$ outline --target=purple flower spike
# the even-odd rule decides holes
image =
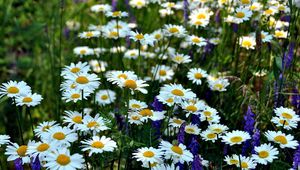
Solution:
[[[117,0],[112,0],[112,11],[116,11],[117,9]]]
[[[252,154],[256,153],[255,152],[254,148],[256,147],[254,146],[259,146],[260,144],[260,130],[259,129],[255,129],[255,131],[253,135],[252,136],[252,143],[251,143],[253,148],[252,149]]]
[[[295,151],[293,161],[293,169],[295,170],[299,170],[300,168],[300,145],[299,143],[298,149]]]
[[[153,103],[151,105],[155,111],[163,111],[163,104],[160,102],[159,101],[155,96]]]
[[[255,119],[254,120],[255,116],[255,115],[252,111],[250,106],[249,105],[245,116],[244,117],[245,124],[244,125],[244,131],[248,132],[250,135],[254,135],[253,134]],[[244,144],[242,148],[242,154],[245,155],[247,151],[251,146],[250,140],[247,140]]]
[[[33,159],[32,163],[31,161],[31,166],[32,170],[41,170],[41,165],[38,157],[34,158],[36,159]]]
[[[202,170],[203,169],[202,166],[201,161],[202,161],[198,155],[194,156],[192,164],[192,168],[190,169],[195,170]]]
[[[177,136],[178,143],[180,143],[184,144],[185,134],[185,128],[186,124],[184,123],[183,123],[180,128],[179,131],[178,135]]]
[[[14,165],[16,170],[24,170],[24,169],[22,165],[22,159],[18,158],[15,160],[14,161]]]
[[[287,69],[291,67],[292,63],[294,50],[295,46],[295,42],[291,42],[289,45],[289,47],[287,53],[284,54],[282,63],[282,67],[285,69]]]

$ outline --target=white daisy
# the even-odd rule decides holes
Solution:
[[[184,64],[192,62],[191,57],[188,55],[186,55],[177,53],[171,56],[173,62],[177,63],[178,64]]]
[[[162,162],[161,158],[162,156],[162,152],[158,149],[156,149],[152,147],[146,148],[148,147],[142,147],[144,148],[140,148],[136,151],[138,152],[133,153],[133,158],[136,158],[137,160],[138,161],[151,163],[158,162]]]
[[[64,77],[68,80],[69,80],[73,81],[76,85],[76,89],[77,87],[78,89],[90,92],[93,91],[99,87],[100,83],[99,79],[97,75],[92,73],[93,74],[85,73],[81,73],[79,74],[69,74]]]
[[[98,114],[96,114],[94,118],[89,115],[84,116],[83,120],[82,121],[83,123],[79,125],[78,124],[78,129],[83,132],[92,132],[95,136],[95,134],[100,132],[103,131],[110,129],[106,124],[109,122]]]
[[[189,124],[190,125],[186,125],[184,129],[185,132],[189,134],[195,135],[199,135],[200,134],[200,130],[198,126],[197,125]]]
[[[92,51],[94,50],[86,46],[78,46],[80,47],[75,47],[73,50],[74,54],[80,57],[86,56],[93,55],[94,52]]]
[[[255,146],[254,151],[255,149],[256,154],[252,154],[252,159],[254,159],[257,163],[261,164],[266,165],[269,163],[272,163],[274,159],[277,159],[278,157],[279,152],[277,148],[274,147],[270,144],[263,144],[259,146]]]
[[[281,106],[282,107],[276,108],[274,110],[275,114],[279,117],[286,120],[295,121],[297,122],[300,121],[300,119],[299,114],[298,116],[294,110],[289,108],[285,108]]]
[[[29,144],[28,145],[27,151],[26,153],[32,157],[34,159],[38,158],[40,161],[44,161],[45,157],[49,154],[54,150],[55,150],[57,146],[52,143],[52,145],[50,142],[46,141],[41,141],[43,142],[32,142]]]
[[[240,46],[247,49],[247,50],[251,49],[255,49],[256,43],[255,37],[251,36],[242,36],[244,37],[240,37],[239,42]]]
[[[215,80],[208,80],[209,88],[214,91],[218,91],[222,92],[227,90],[226,88],[229,84],[230,86],[228,79],[223,78],[219,78]]]
[[[41,95],[35,93],[33,94],[29,93],[27,94],[26,94],[19,96],[16,97],[16,104],[17,106],[21,106],[26,105],[27,107],[31,107],[31,106],[33,107],[40,104],[43,99]]]
[[[96,154],[100,153],[100,154],[104,152],[113,152],[117,147],[116,142],[107,137],[103,136],[101,138],[98,136],[93,136],[92,139],[81,141],[81,142],[83,145],[82,151],[87,151],[89,152],[89,156],[91,156],[95,153]]]
[[[119,11],[115,11],[113,12],[109,11],[105,13],[106,15],[106,16],[114,18],[118,18],[127,17],[128,15],[128,13],[126,12]]]
[[[96,4],[98,5],[94,5],[90,8],[92,12],[98,13],[101,12],[105,13],[111,11],[112,9],[111,5],[105,4]]]
[[[31,93],[31,88],[23,81],[19,82],[15,81],[10,81],[6,83],[3,83],[0,88],[0,98],[1,98],[5,95],[6,95],[11,98],[12,98],[16,97],[20,95],[27,94]]]
[[[49,128],[60,126],[54,121],[45,121],[41,123],[36,127],[38,128],[34,129],[35,134],[37,137],[41,137],[43,134],[47,133],[48,129],[51,129]]]
[[[106,105],[110,104],[114,102],[116,98],[116,93],[114,91],[107,89],[103,90],[99,90],[96,94],[96,102],[101,105]]]
[[[206,130],[202,132],[201,132],[200,136],[201,134],[202,139],[204,139],[206,141],[212,141],[213,143],[218,139],[218,135],[213,131],[209,129]]]
[[[86,73],[90,71],[90,67],[87,62],[81,63],[83,62],[79,62],[75,64],[73,63],[72,62],[69,66],[65,66],[65,67],[62,71],[61,76],[63,76],[67,75],[71,73],[75,74]]]
[[[67,116],[62,117],[64,118],[63,122],[69,125],[67,126],[69,127],[73,127],[73,129],[77,129],[79,124],[82,124],[82,114],[76,111],[65,111],[66,115]]]
[[[8,143],[9,142],[11,141],[9,141],[10,137],[11,136],[5,135],[0,135],[0,148],[2,144],[3,145],[4,145]]]
[[[179,25],[175,25],[170,24],[166,25],[165,24],[163,31],[166,36],[173,36],[177,37],[181,38],[179,37],[184,37],[186,34],[186,30],[183,26]]]
[[[78,35],[79,38],[88,39],[98,37],[100,36],[100,31],[86,31],[88,32],[83,32]]]
[[[173,145],[170,143],[166,141],[161,141],[160,145],[159,146],[160,150],[164,152],[165,159],[170,159],[174,162],[172,163],[178,163],[178,162],[182,163],[186,162],[188,163],[192,161],[193,160],[193,156],[191,152],[187,150],[186,146],[182,144],[177,145]]]
[[[222,136],[222,142],[223,142],[230,145],[230,146],[238,144],[240,144],[245,141],[249,139],[251,139],[251,138],[248,132],[236,130],[235,130],[231,132],[229,132],[227,133]]]
[[[134,111],[140,110],[146,108],[147,108],[147,104],[144,102],[133,99],[130,99],[129,102],[129,109],[132,110],[136,110]]]
[[[147,34],[143,34],[138,32],[131,31],[129,35],[131,40],[132,38],[134,41],[138,41],[141,45],[147,45],[154,46],[155,38],[151,35]]]
[[[171,80],[173,78],[174,72],[171,68],[171,67],[164,65],[157,65],[154,67],[152,67],[151,73],[154,74],[155,74],[154,77],[155,80],[159,80],[161,82],[168,81],[166,80]]]
[[[294,136],[290,135],[291,134],[286,135],[286,134],[280,131],[277,132],[268,130],[269,131],[265,132],[265,136],[267,137],[268,141],[271,141],[276,143],[280,145],[281,148],[290,148],[295,149],[298,145],[298,141],[296,140],[294,140]]]
[[[196,97],[196,94],[191,91],[191,89],[184,89],[182,85],[180,84],[168,84],[170,85],[165,84],[160,90],[160,92],[159,96],[166,96],[171,97],[173,98],[175,103],[179,103],[183,100],[192,99]]]
[[[180,128],[182,124],[182,123],[186,122],[184,120],[174,117],[170,119],[169,126],[172,127],[176,128]]]
[[[193,68],[191,69],[190,69],[187,75],[188,79],[194,83],[194,84],[201,85],[202,83],[202,79],[207,77],[208,75],[206,71],[199,68]]]
[[[77,133],[74,132],[74,131],[67,127],[63,127],[57,126],[56,127],[52,127],[48,129],[46,133],[43,133],[41,137],[43,141],[51,141],[51,144],[54,144],[58,146],[70,146],[72,142],[76,141],[78,138]]]
[[[30,163],[30,158],[28,154],[27,155],[27,150],[28,146],[26,145],[19,145],[16,143],[11,143],[11,144],[7,146],[6,150],[7,151],[3,154],[8,155],[7,161],[13,161],[20,158],[22,160],[22,164],[29,163]]]
[[[187,36],[186,40],[189,44],[196,45],[200,47],[205,46],[207,43],[205,39],[201,37],[199,37],[195,35],[193,35],[189,36],[191,35]]]

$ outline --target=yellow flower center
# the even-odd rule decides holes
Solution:
[[[173,122],[177,124],[182,124],[182,121],[179,119],[174,119]]]
[[[72,118],[72,121],[78,124],[82,123],[82,116],[76,116]]]
[[[116,11],[112,13],[112,16],[116,17],[121,15],[121,11]]]
[[[83,49],[82,50],[81,49],[79,53],[82,55],[86,53],[87,51]]]
[[[11,94],[15,94],[19,93],[19,89],[16,87],[9,87],[7,90],[7,92]]]
[[[245,16],[244,12],[237,12],[236,15],[237,18],[244,18]]]
[[[208,134],[207,133],[207,138],[212,139],[216,138],[216,134],[212,133]]]
[[[222,131],[223,130],[219,128],[216,128],[212,130],[217,133],[221,133]]]
[[[153,112],[149,109],[144,109],[140,111],[139,114],[143,116],[143,117],[148,116],[153,116]]]
[[[201,13],[197,15],[197,19],[206,19],[206,15],[202,13]]]
[[[233,137],[229,140],[233,143],[238,143],[242,141],[243,139],[243,138],[239,136],[235,136]]]
[[[178,146],[175,145],[171,147],[171,150],[176,153],[180,155],[184,154],[183,153],[183,150]]]
[[[118,32],[114,31],[111,31],[110,33],[110,37],[118,37]]]
[[[22,145],[17,149],[16,153],[17,151],[17,153],[20,157],[24,157],[26,155],[27,147],[26,145]]]
[[[94,35],[93,32],[87,32],[86,35],[86,37],[90,38],[91,37]]]
[[[248,48],[252,46],[252,42],[247,40],[243,40],[245,41],[242,41],[242,46],[244,47],[248,47]]]
[[[238,164],[240,162],[237,160],[233,159],[229,161],[231,162],[229,163],[234,164]]]
[[[71,162],[70,157],[64,154],[60,154],[57,158],[56,161],[57,163],[63,166],[67,165]]]
[[[172,98],[170,98],[166,100],[166,102],[171,103],[173,103],[174,99]]]
[[[283,114],[282,112],[282,117],[283,117],[287,119],[292,119],[294,117],[290,114],[285,112]]]
[[[274,10],[268,9],[266,11],[265,9],[265,14],[270,15],[274,12],[272,11]]]
[[[214,88],[217,89],[221,90],[223,87],[223,85],[221,84],[216,84],[215,83]]]
[[[289,123],[285,120],[279,120],[279,123],[283,125],[289,125]]]
[[[29,103],[33,101],[34,100],[30,97],[24,97],[22,101],[25,103]]]
[[[182,90],[178,89],[175,89],[171,91],[172,94],[178,96],[184,96],[184,92]]]
[[[160,34],[156,34],[155,37],[155,39],[160,39],[161,37],[161,35]]]
[[[76,84],[74,83],[72,84],[71,84],[70,88],[75,89],[76,88]]]
[[[177,56],[173,58],[175,59],[174,60],[179,62],[183,60],[183,57],[181,56]]]
[[[138,40],[142,40],[144,37],[144,35],[142,34],[139,34],[135,35],[135,38]]]
[[[43,152],[49,149],[50,146],[46,143],[44,143],[40,144],[36,149],[38,150],[36,151]]]
[[[128,88],[135,89],[137,88],[137,85],[135,80],[127,80],[124,82],[124,86]]]
[[[108,95],[102,95],[101,98],[103,100],[107,100],[108,99]]]
[[[89,81],[87,77],[83,76],[79,76],[76,78],[76,82],[80,84],[85,84],[89,83]]]
[[[136,116],[132,116],[130,117],[134,120],[140,120],[140,117],[135,115]]]
[[[46,125],[46,126],[42,127],[42,131],[45,132],[52,126]]]
[[[287,140],[285,136],[281,135],[279,135],[275,137],[274,140],[279,143],[283,144],[287,144]]]
[[[242,168],[248,168],[248,166],[247,162],[242,162],[241,165]]]
[[[185,131],[189,133],[195,133],[195,130],[192,128],[186,128]]]
[[[119,80],[120,78],[127,79],[128,76],[127,75],[122,73],[123,74],[119,74],[118,76]]]
[[[265,151],[260,151],[258,154],[259,157],[262,158],[267,158],[269,156],[269,152]]]
[[[166,76],[167,72],[164,70],[160,70],[159,73],[160,76]]]
[[[199,20],[198,20],[193,23],[196,25],[202,25],[203,23]]]
[[[58,139],[56,140],[61,140],[65,139],[65,134],[61,132],[57,132],[53,134],[53,138]]]
[[[200,73],[195,73],[194,76],[196,79],[200,79],[204,76]]]
[[[213,114],[209,111],[204,111],[203,114],[207,117],[209,117]]]
[[[93,142],[91,146],[95,148],[101,149],[105,146],[104,145],[101,141],[97,141]]]
[[[191,106],[187,106],[186,109],[188,111],[192,112],[196,112],[198,110],[197,107],[193,106],[195,105],[189,105]]]
[[[174,27],[173,27],[169,29],[169,32],[172,33],[178,33],[179,32],[178,28]]]
[[[249,0],[241,0],[241,3],[245,5],[246,4],[250,4],[252,2]]]
[[[71,97],[72,99],[76,99],[80,98],[80,94],[76,93],[72,94]]]
[[[196,43],[200,43],[201,42],[200,38],[196,37],[195,36],[192,40],[192,42]]]
[[[88,123],[87,126],[89,128],[96,127],[100,125],[95,121],[92,121]]]
[[[138,104],[132,104],[131,107],[137,109],[141,108],[142,107]]]
[[[155,155],[154,152],[150,151],[145,151],[143,154],[144,157],[150,158],[154,156]]]
[[[70,70],[72,73],[77,73],[81,70],[79,69],[81,68],[75,67]]]

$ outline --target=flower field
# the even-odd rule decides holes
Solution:
[[[0,1],[1,36],[0,49],[0,169],[65,170],[81,169],[98,170],[148,169],[153,170],[229,170],[233,169],[284,170],[300,170],[300,80],[300,0],[110,0],[10,1]]]

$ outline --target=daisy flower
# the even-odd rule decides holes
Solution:
[[[107,80],[113,84],[118,84],[118,82],[122,81],[123,78],[124,80],[131,79],[137,79],[137,75],[132,71],[111,71],[106,73]]]
[[[47,133],[48,129],[50,129],[50,128],[59,126],[60,125],[56,124],[56,121],[45,121],[41,123],[36,127],[38,128],[34,129],[35,134],[37,137],[41,137],[43,134]]]
[[[208,80],[209,88],[214,91],[217,91],[222,92],[227,90],[226,88],[229,84],[230,86],[228,79],[223,78],[219,78],[215,80]]]
[[[110,128],[105,125],[109,122],[107,120],[102,117],[101,118],[99,114],[96,114],[94,118],[89,115],[84,116],[83,120],[82,121],[83,123],[78,125],[78,129],[83,132],[93,132],[93,134],[100,133],[98,132],[104,131],[110,129]]]
[[[277,116],[283,119],[292,121],[296,121],[296,122],[300,121],[300,119],[299,114],[298,116],[294,110],[289,108],[285,108],[281,106],[282,107],[276,108],[275,107],[274,111],[276,115]]]
[[[160,93],[159,96],[168,96],[174,98],[175,103],[179,103],[183,100],[192,99],[196,97],[196,94],[191,91],[191,89],[184,89],[181,84],[168,84],[170,85],[165,85],[160,89]]]
[[[265,136],[267,137],[268,141],[274,142],[280,145],[281,148],[290,148],[295,149],[298,145],[298,143],[295,139],[294,141],[294,136],[290,135],[291,134],[286,135],[286,134],[280,131],[277,132],[268,130],[269,131],[265,132]]]
[[[187,36],[186,40],[189,44],[194,45],[196,45],[200,47],[205,46],[207,43],[205,39],[201,37],[199,37],[195,35],[193,35],[189,36],[191,35]]]
[[[164,158],[167,159],[172,159],[173,163],[177,163],[179,162],[183,164],[185,162],[189,163],[190,162],[193,160],[193,154],[189,151],[187,150],[186,146],[180,143],[179,145],[173,145],[170,143],[166,141],[161,141],[160,145],[159,146],[160,150],[164,152]]]
[[[130,49],[126,51],[124,55],[124,58],[133,59],[137,59],[138,57],[138,50],[136,49]]]
[[[271,42],[271,41],[273,38],[274,37],[267,32],[263,31],[261,31],[261,36],[262,42],[265,42],[263,43],[267,42]]]
[[[175,166],[174,164],[169,165],[167,164],[159,164],[151,168],[154,170],[179,170],[179,166]]]
[[[154,121],[161,120],[166,116],[163,115],[167,112],[163,111],[157,111],[151,110],[147,108],[143,109],[139,111],[138,110],[138,114],[142,116],[142,120],[147,122],[148,118]]]
[[[276,14],[277,12],[278,14],[278,9],[275,7],[272,6],[267,9],[263,11],[263,15],[268,16],[272,16]]]
[[[229,165],[235,165],[239,164],[239,156],[235,154],[231,156],[228,156],[230,155],[225,156],[224,161]]]
[[[209,129],[206,130],[202,132],[200,133],[202,134],[200,134],[203,140],[208,141],[212,141],[214,143],[218,138],[217,134],[213,131]]]
[[[154,67],[152,67],[151,73],[154,74],[155,74],[154,77],[155,80],[160,80],[158,81],[163,82],[169,80],[171,80],[172,79],[174,75],[174,71],[171,68],[171,67],[164,65],[157,65]]]
[[[270,144],[263,144],[259,146],[256,146],[254,149],[256,153],[252,155],[252,159],[256,161],[256,162],[260,164],[267,165],[268,163],[272,163],[274,159],[277,159],[278,157],[279,152],[277,148],[274,147]]]
[[[128,15],[128,13],[127,12],[117,11],[111,12],[113,11],[109,11],[104,14],[108,17],[117,18],[127,17]]]
[[[245,141],[249,139],[251,139],[251,138],[248,132],[236,130],[235,130],[231,132],[229,132],[225,134],[220,138],[222,138],[222,142],[223,142],[230,145],[230,146],[238,144],[240,144]]]
[[[43,99],[41,95],[35,93],[33,94],[29,93],[27,94],[26,94],[19,96],[16,97],[16,104],[17,106],[21,106],[26,105],[28,107],[34,106],[33,107],[40,104],[42,100]]]
[[[11,144],[7,146],[6,150],[7,151],[3,154],[8,155],[7,161],[13,161],[17,159],[21,159],[22,160],[22,164],[29,163],[30,163],[30,158],[28,154],[27,155],[27,150],[28,146],[26,145],[22,145],[20,146],[16,143],[11,143]]]
[[[128,122],[131,124],[134,124],[139,125],[143,124],[144,120],[142,115],[141,115],[136,112],[129,112],[128,118]]]
[[[99,87],[100,83],[99,79],[97,75],[92,73],[93,74],[85,73],[82,73],[78,74],[67,74],[65,78],[72,81],[76,84],[76,88],[81,89],[79,90],[89,91],[89,92],[93,91]]]
[[[174,105],[175,104],[174,97],[173,95],[158,95],[157,98],[159,101],[166,105],[170,107]]]
[[[161,29],[160,29],[158,30],[157,30],[150,34],[154,37],[154,38],[157,42],[158,41],[162,39],[163,38],[163,34]]]
[[[170,118],[169,126],[172,127],[176,128],[180,128],[182,124],[182,123],[186,122],[184,120],[174,117],[172,118]]]
[[[67,116],[62,117],[64,118],[63,122],[69,125],[67,126],[69,127],[73,127],[73,129],[77,129],[79,124],[82,124],[82,114],[76,111],[65,111],[66,115]]]
[[[59,146],[70,146],[70,144],[78,139],[77,133],[74,132],[74,131],[67,127],[63,127],[57,126],[56,127],[52,127],[48,129],[46,133],[43,133],[41,138],[42,138],[43,141],[51,141],[51,145],[52,144]]]
[[[179,25],[175,25],[169,24],[167,25],[165,25],[163,31],[165,35],[171,37],[169,36],[174,36],[180,38],[180,37],[184,37],[186,34],[186,30],[183,26]]]
[[[238,167],[240,167],[240,165],[241,163],[241,168],[244,170],[253,169],[255,169],[256,165],[257,165],[256,162],[253,161],[251,157],[247,157],[243,156],[240,155],[240,161],[242,162],[237,164],[234,164]]]
[[[141,8],[146,6],[147,5],[147,1],[145,0],[130,0],[129,3],[129,5],[133,7],[134,8],[141,9]]]
[[[89,153],[89,157],[95,154],[106,152],[113,152],[117,147],[116,142],[107,137],[103,136],[101,138],[98,136],[93,136],[92,139],[81,141],[83,149],[82,147],[82,150],[83,152],[88,151]]]
[[[235,21],[237,21],[237,23],[241,23],[245,21],[248,21],[252,15],[253,14],[252,11],[247,8],[244,8],[240,7],[235,10],[236,11],[235,16]]]
[[[102,105],[107,105],[113,103],[115,101],[116,97],[116,93],[114,91],[107,89],[103,90],[99,90],[96,94],[96,102],[101,105],[104,106]]]
[[[200,130],[197,125],[189,124],[190,125],[186,125],[184,130],[187,134],[198,135],[200,134]]]
[[[93,55],[94,52],[92,51],[94,50],[86,46],[81,46],[79,47],[75,47],[73,50],[74,54],[80,57],[86,56]]]
[[[58,149],[53,151],[49,154],[47,155],[45,159],[46,163],[44,166],[45,167],[48,169],[63,170],[61,169],[70,170],[83,169],[84,167],[83,162],[84,164],[84,161],[83,156],[76,153],[72,155],[71,155],[69,150],[65,148],[61,148],[63,149]]]
[[[201,27],[205,27],[209,24],[209,20],[198,19],[192,18],[194,19],[189,20],[189,24],[192,26],[195,26],[196,28]]]
[[[287,130],[290,130],[294,128],[297,128],[298,124],[297,125],[297,121],[294,121],[286,119],[282,117],[272,117],[271,121],[275,124],[276,124],[277,127],[282,127]]]
[[[83,62],[79,62],[75,64],[73,63],[72,62],[69,66],[65,66],[65,67],[62,71],[61,76],[64,76],[72,73],[75,74],[86,73],[90,71],[90,67],[87,62],[81,63]]]
[[[288,34],[288,31],[280,30],[276,30],[274,34],[274,37],[278,38],[282,38],[283,39],[287,38]]]
[[[201,85],[202,83],[202,79],[207,77],[208,75],[206,71],[199,68],[193,68],[191,69],[190,69],[187,75],[188,79],[194,83],[194,84]]]
[[[201,110],[203,111],[201,112],[200,113],[200,120],[203,121],[207,121],[211,123],[219,123],[219,120],[214,117],[218,116],[218,112],[217,110],[211,107],[207,106]]]
[[[217,134],[221,134],[227,131],[228,129],[228,127],[224,125],[220,124],[211,124],[208,126],[208,130],[209,129],[215,133]]]
[[[214,14],[209,8],[199,8],[195,10],[192,10],[190,16],[188,17],[192,20],[197,20],[195,19],[202,21],[209,21],[210,17]]]
[[[96,4],[98,5],[94,5],[90,8],[92,12],[98,13],[101,12],[105,13],[111,11],[112,11],[112,9],[111,5],[105,4]]]
[[[147,34],[143,34],[138,32],[131,31],[129,35],[130,37],[131,40],[132,38],[135,42],[137,41],[142,45],[147,45],[154,46],[155,38],[151,35]]]
[[[256,43],[255,37],[249,36],[242,36],[244,37],[240,37],[239,42],[240,46],[247,49],[247,50],[251,49],[255,49]]]
[[[133,158],[137,159],[137,161],[152,163],[157,162],[162,162],[161,158],[162,156],[162,152],[158,149],[156,149],[152,147],[146,148],[148,147],[142,147],[144,148],[140,148],[136,151],[138,152],[133,153]]]
[[[4,145],[8,143],[9,142],[11,141],[9,141],[10,137],[11,136],[5,135],[0,135],[0,148],[2,144],[3,145]]]
[[[252,11],[260,11],[262,9],[263,5],[261,3],[257,2],[253,2],[250,6],[249,9]]]
[[[198,113],[206,107],[206,105],[203,101],[199,100],[195,99],[197,100],[182,101],[182,103],[180,104],[182,108],[186,113],[187,111],[186,117],[187,117],[191,114],[199,115],[201,113]]]
[[[188,55],[187,55],[176,53],[176,54],[172,56],[172,61],[178,64],[183,64],[190,63],[192,61],[190,56]]]
[[[132,99],[130,99],[129,102],[129,109],[132,110],[136,111],[139,110],[146,108],[147,108],[147,104],[144,102],[138,100]]]
[[[84,90],[82,94],[82,90],[78,89],[65,89],[67,90],[63,91],[62,95],[62,99],[66,101],[66,102],[70,102],[71,101],[75,103],[78,101],[83,99],[86,100],[88,96],[90,96],[91,93],[89,91],[85,90]],[[82,95],[83,93],[83,97]]]
[[[86,31],[88,32],[83,32],[78,35],[79,38],[88,39],[98,37],[100,36],[100,31]]]
[[[31,87],[30,87],[23,81],[19,82],[15,81],[10,81],[6,83],[3,83],[0,88],[0,98],[1,98],[6,95],[11,98],[12,98],[16,97],[20,95],[27,94],[31,93]]]
[[[133,79],[126,79],[126,80],[121,78],[119,82],[118,81],[118,86],[123,87],[121,88],[126,88],[130,89],[132,95],[133,93],[134,95],[134,91],[138,91],[144,94],[146,94],[149,92],[144,88],[149,86],[150,85],[145,83],[147,82],[143,80]]]
[[[40,161],[44,161],[45,157],[49,154],[54,150],[56,149],[56,145],[49,143],[51,142],[45,141],[41,141],[43,142],[30,142],[32,143],[28,144],[27,153],[29,155],[34,159],[38,158]]]
[[[239,0],[238,2],[242,5],[246,6],[251,5],[252,1],[253,0]]]

